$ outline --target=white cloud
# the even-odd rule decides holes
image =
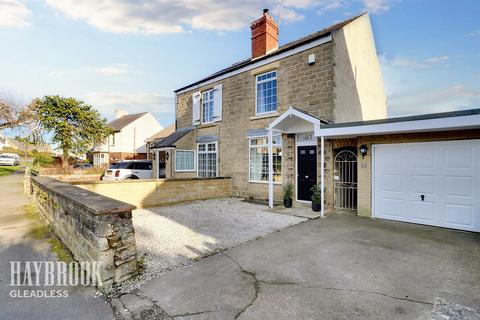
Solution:
[[[428,69],[440,65],[444,65],[451,58],[448,56],[438,56],[425,59],[421,60],[422,59],[417,59],[402,57],[398,57],[390,58],[384,55],[378,57],[382,66],[382,67],[387,69],[391,68],[395,68],[399,69],[403,68],[414,69]]]
[[[438,112],[459,110],[464,109],[475,108],[480,105],[480,90],[476,89],[468,88],[465,85],[460,84],[438,90],[417,92],[407,91],[389,96],[389,116],[396,116],[426,113],[433,113]]]
[[[391,7],[392,3],[392,0],[363,0],[363,3],[365,7],[365,9],[372,13],[376,13],[388,11]]]
[[[158,117],[165,117],[170,119],[174,119],[174,99],[173,95],[167,95],[156,93],[117,93],[113,92],[107,93],[97,93],[84,94],[84,98],[87,103],[91,104],[104,115],[109,118],[113,117],[116,109],[120,109],[128,111],[130,113],[151,112]]]
[[[128,65],[124,64],[116,64],[118,65],[107,66],[98,68],[88,67],[87,70],[97,72],[107,76],[114,76],[124,74],[126,74],[128,70]]]
[[[480,36],[480,30],[476,30],[467,34],[469,36]]]
[[[107,32],[156,34],[185,32],[194,29],[225,31],[238,30],[249,26],[252,21],[260,16],[263,8],[271,8],[273,14],[279,14],[281,22],[291,22],[301,20],[303,16],[300,11],[309,9],[326,1],[310,0],[227,0],[222,1],[214,0],[180,0],[176,1],[166,0],[138,1],[110,0],[45,0],[47,4],[62,13],[73,19],[85,21],[89,24]],[[334,2],[338,2],[340,0],[331,0]]]
[[[18,0],[0,0],[0,26],[13,27],[22,28],[28,26],[29,24],[28,20],[32,13],[25,5],[22,1]]]

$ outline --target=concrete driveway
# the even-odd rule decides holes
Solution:
[[[174,319],[396,319],[432,319],[432,310],[438,297],[449,307],[465,306],[461,319],[473,319],[480,304],[480,235],[430,227],[361,218],[343,214],[336,214],[324,219],[311,220],[201,260],[189,266],[166,273],[162,277],[154,279],[141,288],[142,293]]]

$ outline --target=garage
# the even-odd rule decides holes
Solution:
[[[378,218],[429,225],[469,231],[480,232],[480,140],[456,140],[446,141],[382,144],[372,144],[372,216]]]

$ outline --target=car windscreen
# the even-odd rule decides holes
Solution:
[[[0,158],[13,159],[15,159],[15,156],[10,155],[0,154]]]
[[[132,162],[121,162],[117,163],[114,163],[110,165],[110,169],[127,169],[128,167],[131,163]]]

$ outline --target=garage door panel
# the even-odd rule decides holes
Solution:
[[[435,194],[435,176],[413,175],[410,176],[411,188],[411,192],[415,193],[419,195],[423,194],[426,195],[431,195]]]
[[[455,204],[445,204],[445,222],[449,225],[454,226],[467,227],[471,227],[473,223],[473,213],[472,206],[463,205]]]
[[[434,164],[434,155],[435,151],[433,147],[427,148],[417,147],[413,147],[408,150],[408,165],[414,168],[433,168]]]
[[[450,196],[457,196],[471,198],[473,195],[473,177],[457,176],[445,176],[444,180],[445,190],[445,195]]]
[[[374,217],[453,228],[472,231],[480,231],[480,140],[463,140],[461,141],[446,141],[415,143],[405,143],[382,145],[375,145],[373,149],[374,157],[373,186],[374,208]]]
[[[410,218],[413,222],[424,223],[430,223],[435,224],[436,220],[435,209],[435,203],[428,201],[410,201],[410,207],[409,205],[410,214]],[[405,211],[405,208],[402,209]],[[408,212],[407,215],[408,217]]]
[[[472,160],[473,156],[472,154],[473,148],[466,146],[453,147],[454,146],[446,148],[445,153],[445,168],[465,168],[469,169],[472,168],[473,161]]]

